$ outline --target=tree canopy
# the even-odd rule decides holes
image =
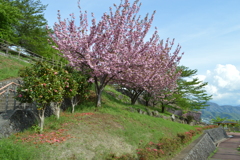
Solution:
[[[165,108],[168,107],[176,109],[191,110],[197,110],[202,109],[209,105],[205,104],[210,100],[212,96],[207,94],[205,88],[205,87],[209,83],[200,81],[196,76],[197,71],[196,69],[192,70],[187,67],[183,66],[178,66],[177,70],[181,71],[181,77],[180,75],[176,81],[176,83],[177,87],[173,90],[166,88],[163,90],[159,90],[159,92],[145,92],[143,93],[143,97],[146,102],[147,106],[150,102],[153,106],[154,105],[160,104],[161,109],[162,107],[162,112],[165,112]],[[156,96],[153,94],[160,94],[160,96]]]
[[[80,69],[86,67],[91,70],[92,81],[95,83],[97,99],[97,106],[101,106],[101,94],[105,86],[111,81],[115,81],[123,83],[126,85],[132,84],[142,89],[154,90],[158,87],[162,88],[167,87],[175,87],[174,82],[181,72],[176,73],[176,68],[181,58],[179,54],[181,46],[179,46],[171,53],[173,43],[167,40],[165,44],[160,39],[156,30],[148,41],[144,40],[151,26],[154,16],[154,12],[149,19],[148,15],[143,19],[137,16],[141,5],[138,5],[138,1],[136,1],[131,5],[128,0],[126,0],[118,6],[114,4],[115,13],[111,7],[109,13],[104,13],[100,21],[97,23],[92,13],[92,22],[89,28],[88,23],[87,14],[82,12],[80,8],[80,26],[75,26],[75,17],[73,13],[70,20],[61,20],[60,11],[59,14],[59,22],[54,24],[54,34],[51,36],[53,40],[57,45],[56,49],[60,51],[73,67]]]
[[[19,26],[20,24],[19,19],[23,18],[23,16],[19,8],[13,5],[13,2],[9,2],[5,0],[0,0],[0,38],[1,38],[8,41],[16,42],[16,28],[13,26]]]
[[[179,95],[176,99],[176,103],[183,108],[185,108],[191,110],[196,110],[205,108],[207,106],[206,103],[211,99],[212,95],[208,95],[206,92],[205,86],[209,85],[208,84],[207,82],[200,81],[196,76],[197,71],[195,68],[194,70],[190,69],[189,68],[184,66],[180,66],[181,70],[182,70],[181,77],[177,82],[178,86],[177,91],[180,96]]]
[[[49,31],[52,31],[46,29],[47,21],[44,17],[44,12],[46,9],[47,5],[43,5],[40,0],[0,0],[0,23],[0,31],[1,29],[0,35],[2,39],[9,41],[13,43],[40,55],[50,58],[58,58],[56,55],[56,50],[52,48],[53,42],[49,36]],[[52,43],[51,45],[48,40],[48,38]]]
[[[44,13],[43,13],[46,9],[47,5],[43,5],[40,0],[15,0],[17,1],[13,1],[13,5],[19,8],[19,9],[24,17],[19,19],[20,25],[14,26],[16,29],[16,33],[18,38],[18,42],[17,43],[21,46],[31,51],[39,54],[42,55],[47,54],[43,52],[46,51],[46,47],[49,46],[47,39],[49,38],[48,33],[46,29],[47,22],[45,18],[44,17]]]

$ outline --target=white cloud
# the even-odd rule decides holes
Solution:
[[[229,64],[224,65],[218,64],[216,68],[213,73],[216,74],[213,77],[215,84],[216,85],[221,88],[224,89],[231,91],[238,90],[240,89],[240,73],[237,68],[233,65]]]
[[[215,95],[219,92],[218,91],[217,87],[209,84],[209,85],[206,86],[206,90],[207,90],[209,94],[214,95]]]
[[[239,101],[240,95],[240,72],[234,65],[230,64],[222,65],[220,64],[219,63],[213,71],[208,70],[205,75],[201,75],[197,76],[202,78],[205,82],[208,82],[208,86],[206,86],[206,91],[207,89],[208,94],[213,95],[213,101],[221,105],[224,104],[235,105],[239,105],[240,103],[240,99]]]
[[[192,78],[197,78],[201,81],[203,81],[207,78],[206,77],[205,75],[197,75]]]
[[[206,74],[207,72],[207,76],[210,76],[211,75],[211,71],[209,70],[207,70]]]

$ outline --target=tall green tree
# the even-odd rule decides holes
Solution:
[[[22,16],[17,18],[19,23],[14,24],[14,22],[11,27],[14,28],[14,33],[17,38],[17,42],[14,42],[17,44],[31,51],[46,57],[53,56],[48,54],[54,54],[52,53],[57,52],[53,49],[52,49],[47,39],[51,39],[48,35],[49,30],[46,29],[47,21],[44,16],[44,12],[46,9],[47,5],[43,5],[40,0],[0,0],[7,4],[11,5],[13,7],[17,8],[20,12]]]
[[[41,52],[41,48],[46,44],[48,36],[47,38],[47,33],[45,27],[47,24],[47,22],[45,18],[43,13],[45,10],[47,6],[41,4],[40,0],[35,1],[33,0],[17,0],[16,6],[17,5],[20,9],[21,11],[24,16],[24,18],[20,20],[21,25],[17,28],[18,34],[21,39],[19,40],[19,44],[24,47],[32,51],[40,54]]]
[[[19,26],[20,24],[19,19],[23,18],[23,16],[18,7],[13,6],[13,2],[9,2],[5,0],[0,0],[0,38],[8,41],[15,42],[16,42],[16,26]]]
[[[155,97],[150,93],[146,92],[142,95],[145,101],[147,106],[149,102],[153,105],[155,105],[159,104],[159,108],[160,106],[163,114],[165,112],[166,108],[172,108],[176,109],[180,108],[186,110],[197,110],[205,108],[207,106],[209,106],[205,104],[210,100],[212,96],[207,94],[205,88],[208,84],[207,82],[203,82],[196,78],[197,71],[196,69],[192,70],[187,67],[183,66],[179,66],[178,69],[181,70],[181,75],[179,79],[177,81],[177,85],[178,87],[174,90],[169,91],[168,89],[167,89],[163,91],[158,91],[163,94],[162,95],[156,98],[152,98]]]
[[[178,85],[177,92],[177,96],[176,94],[172,95],[175,96],[175,103],[182,108],[184,108],[188,110],[196,110],[206,108],[204,107],[209,106],[205,104],[211,99],[212,95],[208,95],[205,89],[205,87],[209,84],[206,82],[200,81],[197,77],[193,77],[197,75],[197,71],[198,70],[194,69],[195,70],[189,69],[190,68],[183,66],[178,67],[182,70],[181,78],[177,80]]]

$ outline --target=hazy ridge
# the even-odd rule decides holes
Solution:
[[[218,116],[222,118],[232,119],[239,120],[240,118],[240,106],[238,105],[239,106],[225,105],[218,105],[217,103],[209,102],[206,104],[210,105],[208,106],[204,109],[201,110],[202,114],[202,118],[207,118],[211,119],[216,117]]]

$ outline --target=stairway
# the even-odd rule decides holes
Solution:
[[[5,112],[7,112],[9,110],[13,110],[17,108],[19,106],[20,102],[16,101],[14,97],[16,96],[16,93],[18,85],[20,85],[21,81],[21,79],[19,78],[12,78],[14,79],[3,80],[5,81],[0,81],[0,113]]]

